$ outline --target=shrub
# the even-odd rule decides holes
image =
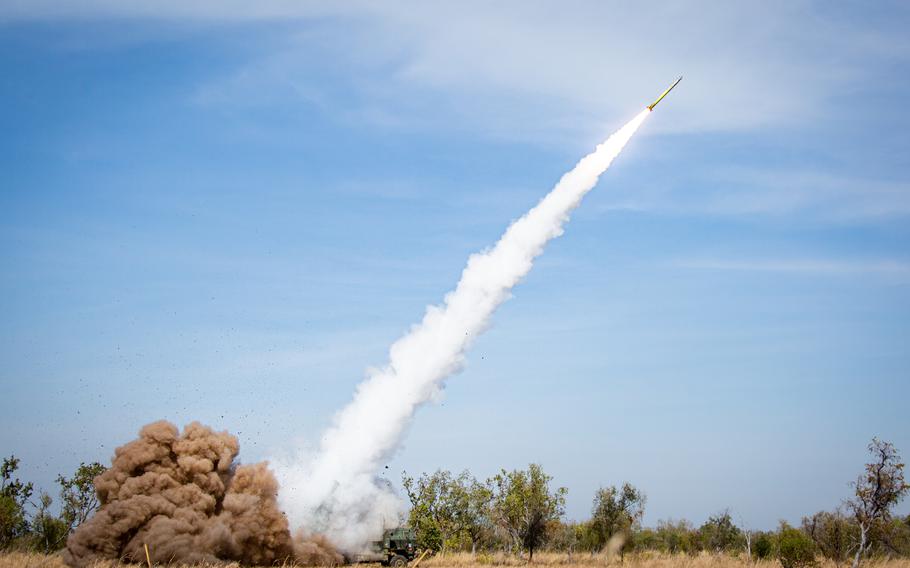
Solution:
[[[743,538],[741,530],[733,523],[732,518],[729,511],[723,511],[717,515],[709,518],[698,530],[698,534],[699,540],[703,549],[719,552],[724,551],[730,551],[741,547]]]
[[[771,536],[766,533],[760,533],[757,537],[752,547],[753,556],[758,559],[766,559],[772,557],[774,552],[774,543]]]
[[[779,560],[783,568],[801,568],[815,565],[816,561],[815,556],[815,546],[811,538],[802,531],[791,527],[785,527],[781,529],[779,536]]]

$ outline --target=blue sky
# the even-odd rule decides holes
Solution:
[[[684,517],[698,523],[724,507],[753,529],[837,506],[864,463],[866,442],[879,435],[910,456],[907,402],[910,398],[910,114],[903,103],[910,88],[910,10],[901,2],[649,3],[647,10],[625,3],[349,3],[339,7],[300,2],[84,2],[78,7],[51,0],[0,5],[0,382],[0,451],[23,458],[23,475],[46,487],[85,460],[105,461],[146,422],[164,417],[182,425],[194,419],[239,434],[243,461],[257,461],[319,436],[369,367],[384,363],[388,346],[454,285],[468,255],[489,245],[592,147],[633,116],[681,72],[686,78],[640,131],[472,350],[466,370],[449,381],[443,402],[422,409],[386,474],[468,468],[480,477],[537,461],[569,490],[568,517],[584,519],[597,486],[632,481],[649,495],[645,522]]]

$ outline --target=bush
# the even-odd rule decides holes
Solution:
[[[717,515],[709,518],[698,530],[698,538],[703,549],[718,552],[740,549],[743,543],[743,536],[741,531],[733,522],[729,511],[723,511]]]
[[[853,519],[846,517],[839,511],[830,512],[822,511],[808,517],[804,517],[802,521],[802,529],[813,541],[819,554],[837,562],[844,562],[849,556],[854,544],[859,541],[859,528]]]
[[[480,552],[482,553],[477,554],[475,558],[475,563],[482,565],[490,565],[494,564],[494,557],[490,553],[484,552]]]
[[[658,550],[662,551],[666,548],[659,534],[656,530],[648,528],[644,528],[633,533],[631,541],[631,549],[638,551],[651,550]]]
[[[815,565],[816,561],[815,556],[815,545],[811,538],[802,531],[791,527],[783,527],[780,532],[779,537],[779,559],[783,568],[801,568]]]
[[[8,548],[16,541],[28,535],[29,526],[25,511],[25,507],[33,493],[33,484],[25,483],[14,477],[19,465],[19,459],[11,456],[3,460],[0,466],[0,549]]]
[[[774,553],[774,543],[772,537],[766,533],[760,533],[757,537],[752,546],[752,551],[755,558],[760,559],[766,559],[772,557]]]
[[[671,554],[682,553],[693,554],[696,552],[697,534],[688,521],[683,520],[679,521],[658,521],[657,532],[663,544],[663,549]]]

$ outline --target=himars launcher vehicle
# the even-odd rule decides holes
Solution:
[[[370,552],[360,554],[349,560],[356,562],[379,562],[385,566],[390,566],[398,568],[406,566],[414,559],[417,553],[415,530],[407,527],[389,529],[384,531],[382,540],[372,542]]]

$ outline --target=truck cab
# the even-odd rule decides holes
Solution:
[[[371,550],[367,553],[358,555],[354,560],[358,562],[379,562],[386,566],[398,568],[404,567],[415,558],[417,552],[416,541],[416,533],[413,529],[405,527],[384,530],[382,540],[371,542]]]

